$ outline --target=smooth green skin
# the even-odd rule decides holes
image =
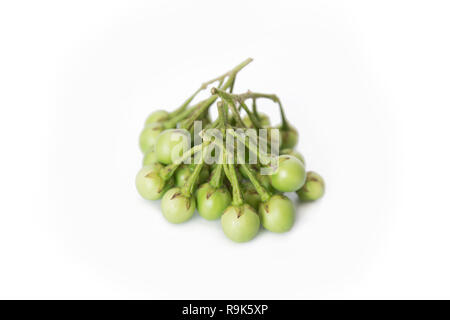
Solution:
[[[191,175],[192,172],[190,168],[186,166],[180,166],[175,173],[175,185],[180,188],[184,186]]]
[[[280,151],[281,156],[282,155],[286,155],[285,154],[294,156],[302,162],[305,167],[306,165],[306,163],[303,155],[299,152],[293,149],[284,149]]]
[[[183,165],[179,167],[175,173],[175,182],[176,186],[181,188],[182,187],[186,184],[193,171],[195,167],[188,166],[184,165]],[[201,184],[205,182],[209,179],[209,171],[207,167],[203,166],[198,178],[197,184]]]
[[[278,146],[280,149],[283,144],[283,136],[281,130],[280,132],[278,128],[267,128],[268,132],[267,133],[267,137],[268,143],[272,144],[272,136],[273,132],[278,131]],[[268,150],[271,148],[267,148]]]
[[[175,224],[182,223],[190,219],[193,215],[196,209],[194,197],[187,197],[182,194],[180,188],[176,187],[169,190],[165,193],[161,203],[162,211],[165,218],[170,222]]]
[[[263,227],[271,232],[282,233],[290,230],[294,223],[295,213],[295,209],[292,201],[288,198],[282,195],[274,195],[266,202],[260,204],[259,209],[259,213]]]
[[[163,167],[159,164],[150,164],[152,165],[145,166],[139,171],[135,179],[136,187],[139,193],[144,199],[151,200],[155,200],[160,199],[169,188],[172,184],[173,180],[165,181],[160,177],[158,172]]]
[[[259,205],[261,201],[261,199],[258,193],[253,185],[250,181],[245,181],[241,183],[241,189],[244,200],[244,202],[249,204],[251,206],[256,210],[258,210]]]
[[[297,191],[297,194],[302,201],[314,201],[320,198],[324,195],[325,189],[325,184],[323,178],[317,173],[310,170],[307,174],[306,182],[301,189]]]
[[[139,142],[140,148],[143,153],[149,152],[148,151],[153,149],[157,141],[157,139],[160,133],[163,132],[164,128],[162,124],[160,123],[152,123],[145,126],[145,127],[141,132],[139,140]]]
[[[248,204],[245,204],[239,207],[231,206],[227,208],[222,216],[221,220],[222,228],[226,236],[233,241],[239,243],[246,242],[251,240],[255,237],[259,230],[260,226],[260,220],[258,215],[254,209]]]
[[[301,188],[304,184],[306,180],[306,173],[305,168],[301,161],[293,156],[287,155],[280,155],[279,158],[279,162],[278,167],[275,173],[271,175],[271,183],[274,188],[279,191],[284,192],[292,192],[296,191]]]
[[[298,141],[298,133],[296,129],[292,127],[291,126],[289,130],[281,130],[280,128],[280,134],[282,138],[281,149],[289,149],[293,148],[297,145]]]
[[[164,110],[159,110],[152,112],[147,118],[144,125],[147,125],[151,123],[160,122],[162,122],[168,119],[169,117],[169,112],[168,112]]]
[[[199,177],[197,183],[200,184],[201,184],[209,180],[210,175],[210,171],[207,165],[203,165],[202,169],[200,172]],[[195,169],[196,165],[195,163],[191,163],[189,166],[189,167],[192,173]]]
[[[143,161],[143,166],[149,165],[152,164],[157,163],[158,159],[157,161],[156,153],[154,150],[150,149],[144,154]]]
[[[204,218],[208,220],[214,220],[219,219],[225,210],[230,204],[232,199],[230,194],[228,190],[223,187],[216,189],[208,183],[204,183],[197,191],[197,209],[200,215]]]
[[[270,118],[266,114],[258,112],[260,123],[262,127],[266,127],[270,126]],[[243,118],[243,119],[244,124],[248,127],[251,128],[253,127],[252,123],[248,115]]]
[[[155,149],[157,156],[158,162],[165,164],[171,164],[186,151],[188,150],[189,146],[189,140],[186,135],[184,130],[177,129],[170,129],[164,131],[158,136]]]

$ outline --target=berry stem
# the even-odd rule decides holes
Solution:
[[[263,187],[259,181],[255,176],[252,170],[243,162],[243,163],[239,165],[241,166],[251,182],[260,196],[263,202],[266,202],[271,196],[271,194]]]
[[[181,190],[182,194],[189,197],[192,196],[194,189],[204,164],[203,161],[203,157],[202,157],[199,164],[196,164],[195,168],[185,185]]]
[[[239,126],[246,128],[246,126],[242,120],[234,102],[234,100],[232,94],[228,93],[223,90],[214,87],[210,90],[213,95],[217,95],[221,98],[223,99],[224,103],[228,105],[230,107],[234,117],[237,122]]]
[[[211,84],[215,82],[219,82],[219,88],[224,81],[226,77],[232,77],[233,79],[229,85],[232,93],[234,85],[235,78],[236,74],[253,60],[252,58],[249,58],[244,61],[232,69],[222,75],[205,82],[201,85],[199,89],[198,89],[177,109],[170,113],[170,118],[177,116],[186,110],[191,102],[196,96],[200,92],[206,89]]]
[[[242,143],[244,143],[247,148],[247,149],[256,154],[261,163],[265,164],[270,162],[271,158],[270,156],[266,156],[259,152],[258,148],[254,142],[250,143],[249,141],[238,134],[230,127],[229,127],[227,131],[227,132],[235,137]]]
[[[253,92],[249,90],[245,93],[234,95],[238,101],[244,101],[248,99],[253,99],[254,101],[259,98],[263,98],[271,100],[279,105],[280,112],[282,124],[281,129],[285,130],[289,129],[289,124],[286,117],[283,106],[282,107],[281,101],[278,96],[274,94],[270,94]]]
[[[162,177],[165,181],[166,180],[170,179],[176,170],[185,160],[189,158],[196,153],[202,150],[203,145],[209,144],[209,142],[205,142],[202,144],[200,144],[193,147],[187,151],[179,158],[177,162],[169,165],[161,169],[160,173],[161,179]]]
[[[217,189],[218,188],[222,185],[223,176],[222,171],[223,173],[223,164],[217,164],[217,165],[213,172],[211,177],[210,184],[213,188]]]
[[[244,203],[242,194],[240,189],[235,167],[233,164],[229,163],[227,164],[229,173],[228,179],[230,182],[232,186],[233,194],[233,205],[237,206],[241,206]]]

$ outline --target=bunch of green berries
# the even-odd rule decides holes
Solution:
[[[233,93],[236,75],[253,60],[249,59],[222,75],[204,83],[176,111],[157,110],[148,116],[139,138],[140,149],[143,153],[143,165],[136,177],[136,186],[139,193],[146,200],[160,200],[163,216],[171,223],[183,223],[190,219],[197,210],[201,217],[208,220],[221,220],[222,229],[227,237],[236,242],[246,242],[254,238],[262,227],[272,232],[281,233],[291,230],[295,219],[295,204],[283,193],[296,192],[301,202],[317,200],[323,196],[325,187],[323,178],[315,172],[306,170],[304,156],[294,149],[298,142],[298,132],[287,120],[280,99],[275,95],[249,91],[239,94]],[[268,99],[278,105],[282,122],[279,126],[271,126],[270,118],[257,110],[257,99]],[[212,89],[210,97],[192,104],[198,93],[217,83]],[[216,103],[218,113],[217,119],[211,121],[210,108]],[[197,124],[201,125],[201,131],[194,130]],[[251,108],[246,105],[248,101],[252,102]]]

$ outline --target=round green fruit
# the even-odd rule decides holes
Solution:
[[[140,148],[143,153],[149,152],[148,151],[153,149],[156,143],[158,137],[160,133],[164,130],[164,126],[160,123],[152,123],[145,126],[145,127],[141,132],[139,140],[139,142]]]
[[[293,149],[284,149],[280,151],[281,156],[282,155],[286,155],[285,154],[294,156],[302,162],[305,167],[306,165],[306,163],[303,155],[299,152]]]
[[[325,184],[323,178],[317,173],[310,170],[307,174],[306,182],[301,189],[297,191],[297,194],[302,201],[313,201],[318,199],[322,197],[324,193],[325,189]]]
[[[252,207],[247,204],[238,207],[234,206],[231,206],[227,208],[222,216],[221,221],[222,227],[224,232],[227,237],[233,241],[238,242],[245,242],[249,241],[255,237],[259,230],[260,226],[260,220],[258,215]]]
[[[143,162],[143,166],[144,166],[156,163],[158,162],[154,148],[153,148],[149,150],[144,154]]]
[[[297,145],[298,141],[298,133],[296,129],[292,127],[290,127],[290,128],[286,130],[280,129],[280,133],[282,137],[281,141],[282,141],[281,145],[281,149],[288,149],[293,148]]]
[[[158,161],[164,164],[171,164],[178,160],[189,148],[190,144],[189,135],[185,130],[177,129],[170,129],[162,132],[158,137],[156,143],[156,149],[155,149]]]
[[[197,209],[200,215],[204,218],[208,220],[214,220],[219,219],[225,210],[231,202],[231,196],[228,190],[224,187],[216,189],[212,187],[209,183],[204,183],[206,184],[201,185],[197,192]]]
[[[168,120],[169,116],[169,112],[168,112],[164,110],[159,110],[152,112],[147,118],[144,125],[147,125],[151,123],[159,122],[163,122],[167,120]]]
[[[305,168],[302,162],[296,158],[292,156],[288,155],[279,155],[279,161],[277,170],[271,175],[271,183],[274,188],[279,191],[284,192],[292,192],[296,191],[301,188],[304,184],[306,180],[306,173]]]
[[[138,173],[135,180],[136,187],[139,193],[144,199],[151,200],[155,200],[160,199],[173,183],[173,180],[166,181],[162,179],[159,175],[159,171],[163,167],[159,164],[151,164],[142,168]]]
[[[266,202],[260,204],[259,209],[259,213],[263,227],[268,230],[274,232],[281,233],[290,230],[293,225],[294,221],[295,213],[295,208],[290,199],[282,195],[274,195]]]
[[[161,205],[163,214],[166,219],[170,222],[176,224],[184,222],[190,219],[193,215],[195,211],[195,199],[192,197],[188,197],[183,195],[180,188],[176,187],[169,190],[165,193],[162,199]]]

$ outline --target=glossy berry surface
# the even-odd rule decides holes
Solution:
[[[295,213],[295,209],[292,201],[288,198],[282,195],[274,195],[266,202],[260,204],[259,209],[259,213],[263,227],[268,230],[274,232],[281,233],[290,230],[294,223]]]
[[[259,230],[260,226],[260,220],[258,215],[254,209],[250,206],[246,204],[238,207],[234,206],[231,206],[227,208],[222,216],[221,220],[222,228],[226,236],[230,239],[235,242],[246,242],[252,240],[257,234]]]
[[[304,184],[306,179],[306,173],[305,168],[301,161],[294,157],[289,155],[283,155],[279,157],[279,161],[277,170],[271,176],[271,182],[273,187],[277,190],[283,192],[292,192],[296,191],[301,188]]]

